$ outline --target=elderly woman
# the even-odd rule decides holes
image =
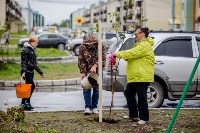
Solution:
[[[145,124],[147,120],[148,122],[149,120],[149,114],[147,98],[147,90],[150,83],[154,81],[154,66],[155,60],[154,53],[152,47],[154,44],[154,42],[152,38],[148,37],[149,32],[149,28],[138,28],[136,31],[135,35],[137,43],[134,44],[134,47],[128,50],[124,51],[119,51],[119,52],[108,55],[108,56],[111,60],[116,57],[125,59],[127,62],[126,72],[127,74],[127,80],[128,82],[126,87],[125,94],[127,101],[129,112],[129,118],[135,121],[138,121],[139,124]],[[136,93],[138,97],[138,104],[136,98],[136,97]],[[139,114],[139,118],[138,120],[138,116]]]
[[[83,39],[83,45],[82,43],[79,49],[78,66],[80,70],[81,75],[81,79],[85,79],[83,78],[90,72],[96,72],[94,73],[98,74],[98,41],[95,36],[94,34],[90,33],[88,34],[86,34]],[[92,89],[83,89],[83,93],[85,102],[85,110],[84,114],[88,114],[93,113],[97,114],[98,112],[97,108],[99,96],[99,88],[98,86],[94,86],[93,89],[93,93],[91,97],[91,93]],[[105,66],[106,54],[104,45],[102,43],[102,61],[103,67]]]

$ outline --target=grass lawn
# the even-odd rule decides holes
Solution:
[[[42,132],[49,133],[107,133],[151,133],[149,132],[156,133],[162,133],[166,132],[167,127],[174,112],[174,110],[166,110],[158,109],[156,110],[150,110],[150,121],[146,124],[142,125],[138,125],[137,122],[134,122],[128,119],[125,119],[121,116],[127,114],[128,110],[113,110],[110,119],[109,116],[109,111],[103,111],[103,122],[99,123],[98,115],[93,114],[89,115],[84,115],[83,112],[78,112],[74,111],[74,112],[69,111],[63,112],[29,113],[25,113],[25,117],[24,121],[16,123],[17,122],[9,121],[7,123],[6,118],[9,120],[5,115],[7,114],[0,113],[0,118],[2,117],[3,121],[0,125],[0,131],[5,132],[31,132],[44,133]],[[171,133],[200,133],[200,114],[199,110],[192,109],[190,110],[180,110],[179,114],[171,131]],[[113,120],[114,123],[109,123],[108,120]]]
[[[9,45],[18,45],[18,39],[10,39]]]
[[[41,68],[45,75],[45,78],[43,78],[36,72],[35,71],[35,75],[34,79],[37,80],[50,80],[61,79],[78,78],[80,77],[79,69],[78,68],[77,63],[70,63],[66,64],[62,63],[58,63],[54,64],[50,63],[42,63],[37,65]],[[0,80],[19,80],[20,78],[20,64],[14,63],[7,63],[9,64],[1,65],[0,63]]]
[[[70,56],[64,51],[59,51],[58,49],[52,48],[37,48],[36,51],[37,57],[55,57],[66,56]],[[5,48],[1,51],[0,49],[0,56],[3,55],[5,56],[3,57],[7,57],[8,54],[8,57],[21,57],[21,52],[22,48],[10,48],[8,51],[10,52],[7,52],[7,48]]]
[[[11,33],[11,37],[14,36],[27,35],[28,37],[27,31],[25,29],[24,31],[16,32]]]

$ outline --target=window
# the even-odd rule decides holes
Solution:
[[[41,35],[41,36],[37,38],[41,39],[48,39],[48,35],[44,34],[46,35]]]
[[[171,38],[167,39],[160,44],[156,49],[155,51],[155,55],[160,56],[165,56],[182,57],[193,57],[192,45],[191,38],[190,36],[188,39],[181,39],[180,37],[178,38],[175,37],[174,39]]]
[[[114,34],[106,34],[106,39],[113,39],[111,38],[116,37],[116,35]]]
[[[123,50],[127,50],[132,48],[135,43],[135,39],[134,38],[130,38],[126,40],[120,49],[120,51]]]
[[[199,52],[200,54],[200,37],[196,37],[196,39],[198,47]]]
[[[165,45],[166,44],[162,43],[156,48],[155,52],[154,50],[155,55],[160,56],[167,54],[165,52]]]
[[[116,10],[118,12],[120,12],[120,7],[117,7]]]
[[[200,7],[200,0],[199,1],[199,9]]]
[[[52,34],[53,35],[48,35],[48,38],[59,38],[57,36]]]
[[[116,50],[120,45],[121,43],[122,45],[123,39],[121,39],[117,42],[112,44],[110,48],[110,52],[112,53],[116,51]]]

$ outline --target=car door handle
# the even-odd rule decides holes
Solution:
[[[157,65],[161,65],[165,63],[161,61],[160,61],[156,61],[155,64]]]

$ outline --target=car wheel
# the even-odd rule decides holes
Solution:
[[[153,82],[153,84],[152,82],[148,88],[147,93],[147,98],[149,107],[154,108],[160,107],[163,103],[164,99],[164,91],[161,85],[157,82]]]
[[[63,44],[58,44],[58,50],[63,51],[65,50],[65,45]]]
[[[79,54],[79,49],[80,45],[76,45],[73,50],[73,51],[77,57]]]

